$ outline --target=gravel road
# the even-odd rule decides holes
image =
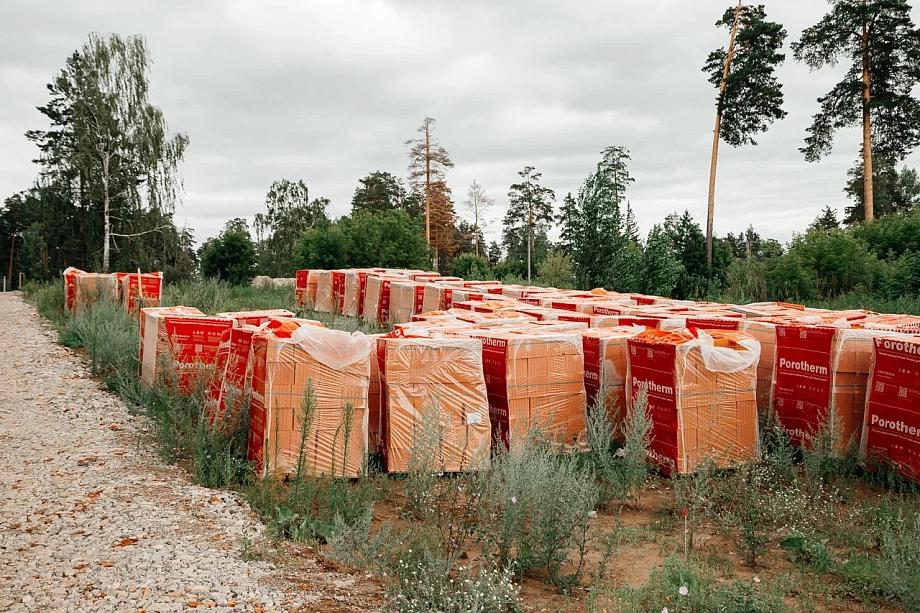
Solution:
[[[301,559],[293,566],[241,560],[240,551],[244,538],[258,540],[264,528],[247,506],[229,493],[193,486],[181,470],[163,466],[147,448],[144,419],[131,416],[118,398],[102,390],[78,355],[56,344],[56,333],[43,326],[36,312],[15,294],[0,294],[0,493],[0,612],[140,612],[201,610],[267,613],[281,611],[371,610],[363,602],[358,577],[324,566],[320,559]]]

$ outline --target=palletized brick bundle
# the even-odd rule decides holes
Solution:
[[[862,455],[873,464],[880,460],[892,463],[907,478],[920,482],[920,336],[894,335],[873,339],[874,348],[868,384],[868,394],[861,445]]]
[[[74,310],[78,311],[91,305],[101,299],[105,300],[116,301],[118,289],[117,275],[111,274],[87,273],[80,273],[73,276],[74,292]]]
[[[248,414],[248,403],[251,384],[250,360],[252,340],[256,328],[248,324],[226,329],[222,334],[216,358],[216,374],[211,382],[205,402],[205,411],[211,424],[223,422],[232,425],[236,422],[241,421],[244,415]]]
[[[298,270],[296,274],[295,299],[300,306],[305,309],[314,309],[317,295],[317,283],[319,270]]]
[[[141,310],[144,319],[140,355],[141,383],[149,388],[175,375],[178,388],[182,393],[192,393],[199,389],[206,389],[214,375],[217,355],[224,331],[233,327],[233,321],[227,318],[199,316],[186,314],[174,314],[166,310],[151,308]],[[164,366],[171,370],[162,371]]]
[[[631,410],[635,410],[635,400],[641,389],[647,390],[647,410],[653,422],[650,455],[667,472],[691,473],[708,458],[712,458],[721,468],[755,458],[757,450],[756,368],[760,347],[755,339],[742,333],[718,330],[706,331],[672,331],[647,330],[629,340],[627,395]]]
[[[425,288],[426,284],[414,281],[393,281],[390,286],[390,298],[389,321],[393,323],[405,323],[411,321],[412,314],[422,312]]]
[[[304,451],[307,474],[343,477],[356,477],[362,474],[368,441],[368,401],[371,346],[367,336],[325,329],[308,320],[275,319],[254,336],[252,348],[253,371],[249,442],[249,458],[257,463],[260,471],[291,473],[296,468],[301,442],[301,405],[309,380],[313,384],[316,406],[309,423]]]
[[[347,316],[356,317],[361,317],[363,314],[363,305],[366,288],[367,278],[371,271],[365,270],[347,270],[344,276],[344,291],[342,313]]]
[[[633,327],[597,328],[581,331],[584,356],[584,380],[588,406],[594,405],[602,388],[606,387],[606,410],[614,426],[620,427],[625,419],[627,370],[628,340],[646,329],[637,326]]]
[[[269,309],[267,310],[245,311],[227,312],[219,313],[217,317],[224,317],[233,320],[235,327],[250,326],[258,327],[267,322],[273,318],[293,318],[296,314],[284,309]]]
[[[134,313],[144,307],[159,307],[161,296],[163,275],[161,271],[152,273],[131,273],[121,276],[119,296],[128,313]]]
[[[390,316],[391,284],[395,282],[404,281],[403,277],[376,275],[369,275],[367,279],[363,312],[363,317],[366,321],[375,323],[381,326],[387,326]]]
[[[326,313],[332,313],[336,311],[337,307],[337,302],[334,290],[334,272],[330,270],[319,270],[313,272],[316,276],[316,297],[314,303],[314,310]]]
[[[456,287],[439,281],[425,284],[422,311],[423,312],[445,311],[452,307],[452,295]]]
[[[65,300],[65,309],[69,311],[75,311],[76,289],[76,277],[81,274],[85,274],[85,271],[83,271],[74,267],[68,267],[63,273]]]
[[[501,331],[482,331],[471,336],[482,341],[483,365],[488,395],[493,442],[507,445],[525,434],[529,426],[536,425],[544,428],[547,435],[565,444],[582,442],[585,428],[584,415],[585,407],[584,364],[580,334],[574,333],[551,333],[527,335]]]
[[[480,340],[461,338],[411,338],[388,335],[377,340],[377,355],[382,386],[381,450],[388,472],[407,472],[414,437],[421,433],[424,427],[434,427],[432,413],[428,413],[431,423],[425,424],[426,411],[437,411],[437,452],[432,469],[454,472],[483,467],[490,448],[490,427],[489,408],[482,364],[482,346]]]
[[[831,406],[835,406],[836,418],[835,427],[841,449],[860,440],[865,408],[866,388],[873,348],[873,337],[884,336],[884,332],[824,325],[799,324],[777,325],[776,334],[776,352],[773,385],[773,410],[795,446],[805,446],[826,421]]]

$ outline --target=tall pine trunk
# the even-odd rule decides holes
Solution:
[[[425,140],[426,138],[426,189],[425,198],[426,220],[426,241],[429,248],[431,247],[430,220],[430,208],[431,200],[430,196],[431,190],[431,164],[430,141],[430,123],[426,116]]]
[[[531,201],[528,205],[528,227],[527,250],[527,279],[529,285],[531,282],[531,264],[533,236],[533,204]]]
[[[873,160],[871,134],[870,102],[871,98],[871,76],[869,70],[868,27],[864,21],[862,39],[862,57],[863,99],[863,147],[864,169],[864,217],[866,222],[871,222],[874,218]],[[867,5],[867,0],[863,0],[863,7]]]
[[[742,0],[739,0],[732,29],[722,78],[720,86],[713,140],[708,201],[706,233],[707,264],[712,267],[713,241],[713,227],[715,196],[715,190],[718,155],[723,108],[724,108],[723,100],[729,74],[731,61],[734,51],[734,46],[742,4]]]

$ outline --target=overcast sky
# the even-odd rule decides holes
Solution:
[[[336,0],[187,1],[3,0],[0,38],[0,198],[29,187],[37,174],[36,149],[22,133],[47,125],[35,107],[48,101],[45,85],[91,32],[145,35],[153,60],[150,101],[162,108],[172,130],[187,132],[191,142],[181,169],[186,189],[176,212],[176,223],[192,227],[199,242],[217,233],[229,217],[251,217],[263,209],[266,190],[276,178],[304,179],[312,195],[331,198],[333,216],[346,214],[359,179],[375,169],[406,177],[406,145],[426,114],[437,119],[436,135],[457,165],[447,174],[460,215],[469,183],[476,179],[497,202],[488,235],[498,239],[509,187],[525,164],[535,166],[560,203],[566,192],[575,192],[606,146],[623,145],[631,151],[634,182],[628,193],[643,233],[670,212],[688,209],[704,226],[715,95],[701,68],[709,52],[727,43],[727,31],[713,27],[729,0],[508,1]],[[844,68],[813,73],[792,60],[789,44],[829,9],[825,0],[765,0],[768,16],[788,28],[787,62],[780,70],[789,117],[758,139],[760,146],[735,149],[722,144],[717,190],[716,233],[739,232],[752,223],[761,234],[787,241],[828,205],[842,212],[847,203],[841,190],[860,147],[857,129],[839,134],[833,154],[818,164],[805,162],[799,150],[819,98],[833,86]],[[916,153],[906,163],[920,166]]]

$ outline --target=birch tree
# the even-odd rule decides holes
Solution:
[[[763,5],[745,5],[739,0],[737,7],[727,9],[715,26],[731,29],[728,48],[720,48],[709,55],[703,69],[709,76],[709,82],[718,88],[711,161],[706,232],[706,254],[708,266],[712,266],[713,224],[715,204],[716,176],[720,139],[736,148],[746,144],[756,145],[755,135],[766,131],[773,122],[786,117],[786,112],[782,110],[783,98],[782,88],[775,76],[775,68],[784,61],[786,55],[779,53],[787,34],[780,24],[767,21]]]
[[[487,228],[492,222],[486,219],[487,214],[495,202],[494,199],[487,196],[483,188],[475,179],[469,188],[467,198],[463,204],[473,217],[473,225],[474,249],[476,257],[480,256],[480,242],[479,238],[483,229]]]
[[[116,34],[105,36],[92,33],[79,55],[75,73],[74,136],[76,144],[76,154],[101,198],[103,211],[103,246],[102,271],[108,272],[113,239],[139,235],[113,232],[113,222],[119,221],[118,215],[146,209],[158,209],[171,213],[182,186],[178,168],[189,141],[183,132],[169,137],[167,123],[161,110],[148,102],[150,55],[142,36],[123,38]],[[158,231],[162,228],[152,228],[143,233]]]
[[[893,166],[903,160],[920,142],[920,104],[913,91],[920,82],[920,33],[911,19],[911,4],[905,0],[831,0],[832,7],[819,23],[803,31],[801,39],[792,45],[794,56],[813,70],[835,66],[841,62],[848,64],[846,74],[828,94],[819,99],[820,111],[815,115],[802,151],[807,161],[817,161],[831,152],[835,134],[841,128],[862,126],[863,204],[865,222],[875,218],[873,157],[878,152]]]

